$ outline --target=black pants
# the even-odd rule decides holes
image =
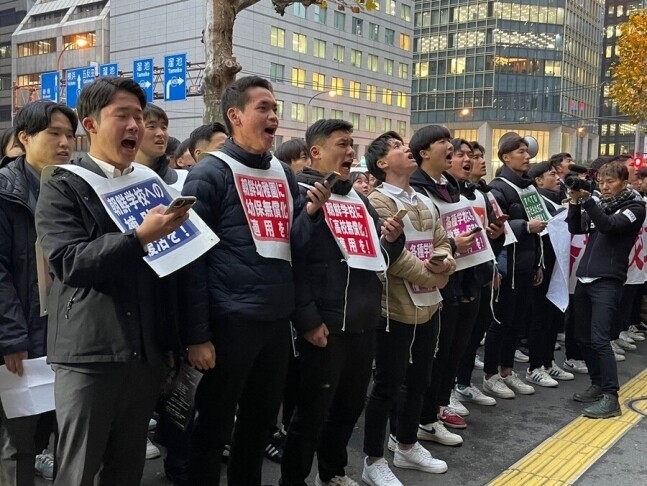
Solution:
[[[520,328],[524,326],[523,320],[532,299],[532,292],[533,274],[520,274],[515,276],[515,289],[512,288],[512,277],[508,276],[502,280],[499,297],[494,310],[496,318],[501,322],[492,321],[487,331],[485,345],[484,372],[489,375],[498,374],[498,366],[509,368],[513,368],[515,351]]]
[[[376,334],[376,344],[374,384],[365,410],[364,452],[371,457],[383,457],[387,422],[392,408],[396,402],[400,390],[403,384],[406,390],[403,401],[398,404],[396,436],[398,442],[405,444],[414,444],[417,440],[417,430],[425,392],[430,381],[434,352],[438,337],[438,312],[425,324],[413,325],[390,320],[388,333],[386,329],[386,319],[382,320]]]
[[[274,321],[222,321],[215,327],[214,340],[216,351],[216,367],[206,373],[199,385],[196,395],[197,418],[193,436],[193,443],[190,467],[190,485],[195,486],[213,486],[219,484],[220,476],[221,453],[225,445],[231,442],[231,452],[228,464],[228,486],[260,486],[264,450],[268,440],[271,427],[275,424],[282,397],[290,349],[290,323],[287,319]],[[235,429],[232,438],[232,430],[237,407],[238,411]]]
[[[315,451],[317,455],[320,479],[327,481],[336,476],[343,476],[347,462],[347,445],[355,425],[363,410],[374,357],[375,343],[375,331],[371,330],[360,334],[329,334],[326,348],[317,347],[302,339],[299,340],[299,359],[301,367],[301,385],[289,428],[281,466],[281,484],[285,486],[306,486],[305,480],[311,472]]]
[[[546,297],[548,290],[553,269],[552,265],[546,267],[543,281],[539,286],[533,287],[533,302],[530,320],[529,347],[530,356],[529,369],[532,370],[543,366],[547,369],[551,368],[554,356],[554,349],[558,330],[563,327],[564,319],[564,314]]]
[[[456,382],[461,385],[470,386],[474,367],[474,363],[478,348],[487,328],[492,320],[492,311],[490,302],[492,289],[489,285],[482,288],[477,316],[473,327],[471,336],[464,353],[459,362],[457,370]]]
[[[438,407],[448,405],[451,392],[454,385],[459,361],[467,347],[472,334],[473,326],[479,309],[480,297],[469,302],[445,301],[440,314],[440,325],[438,349],[434,362],[430,384],[426,391],[424,403],[420,418],[420,423],[424,424],[436,422],[437,418]]]
[[[621,297],[617,311],[614,316],[613,325],[611,332],[611,340],[618,339],[620,333],[627,330],[630,324],[634,300],[635,300],[639,292],[641,285],[623,285],[621,292]]]
[[[575,320],[573,308],[573,295],[569,294],[569,306],[566,312],[565,317],[564,331],[565,335],[565,359],[584,360],[584,354],[577,343],[575,336]]]
[[[617,395],[619,386],[616,361],[610,343],[614,319],[621,297],[623,286],[622,281],[606,278],[601,278],[587,284],[577,283],[574,296],[575,329],[577,341],[582,349],[592,383],[601,387],[603,391]]]
[[[640,324],[641,320],[641,312],[643,297],[646,293],[647,289],[647,284],[639,285],[632,306],[631,314],[629,322],[629,325],[636,325]]]

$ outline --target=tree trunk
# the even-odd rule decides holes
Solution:
[[[204,33],[205,53],[205,67],[203,81],[203,97],[205,106],[203,120],[207,123],[224,120],[220,102],[223,90],[235,80],[235,76],[242,68],[233,55],[233,32],[234,24],[240,0],[207,0],[206,19],[207,19]]]

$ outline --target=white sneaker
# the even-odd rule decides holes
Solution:
[[[549,375],[553,378],[557,380],[566,381],[574,380],[574,374],[573,374],[562,369],[552,360],[552,366],[550,369],[546,370]]]
[[[624,349],[615,341],[612,341],[610,342],[613,352],[616,354],[624,355],[626,353]]]
[[[469,410],[460,402],[455,393],[452,389],[450,396],[450,402],[447,408],[451,409],[457,414],[464,417],[469,415]]]
[[[315,486],[359,486],[358,483],[347,476],[335,476],[328,481],[322,481],[318,474],[315,479]],[[392,486],[396,486],[401,485],[401,483],[393,483]],[[376,483],[379,484],[385,484],[391,486],[391,483]],[[368,484],[373,484],[372,482]]]
[[[554,346],[554,350],[557,351],[561,350],[561,346],[560,343],[556,342]]]
[[[635,340],[631,337],[627,331],[622,331],[619,335],[619,339],[624,341],[627,343],[631,344],[635,344]]]
[[[565,343],[565,333],[562,332],[557,334],[556,340],[561,343]]]
[[[160,457],[161,454],[159,449],[154,445],[150,439],[147,439],[146,448],[146,453],[145,457],[147,460],[150,459],[154,459]]]
[[[405,451],[398,447],[394,455],[393,465],[397,467],[408,469],[413,469],[436,474],[444,473],[448,470],[446,462],[438,459],[434,459],[429,451],[416,442],[411,449]]]
[[[459,446],[463,444],[463,439],[460,435],[450,432],[441,421],[436,421],[438,422],[423,425],[419,425],[417,435],[418,440],[431,441],[444,445],[451,446]]]
[[[157,426],[157,422],[155,419],[151,418],[149,421],[149,423],[148,430],[151,431],[155,430]]]
[[[618,354],[614,353],[614,357],[616,362],[621,362],[626,360],[626,356],[621,354]]]
[[[368,464],[367,457],[364,461],[364,465],[362,473],[362,481],[371,486],[403,486],[401,482],[397,479],[389,467],[387,461],[383,458],[378,459],[377,461],[370,465]]]
[[[392,452],[395,452],[398,442],[394,434],[389,434],[389,437],[387,445],[388,450]]]
[[[519,350],[515,350],[514,359],[514,361],[518,362],[523,363],[529,362],[529,357],[524,353]]]
[[[483,378],[483,391],[500,398],[509,399],[515,398],[515,392],[509,388],[504,381],[504,379],[498,374],[493,374],[489,379]]]
[[[477,387],[472,384],[468,387],[461,385],[457,384],[454,389],[455,395],[459,400],[470,403],[474,403],[479,405],[490,406],[496,405],[496,401],[494,398],[484,395]]]
[[[635,341],[645,341],[645,335],[638,331],[638,330],[635,325],[631,325],[627,331],[626,331],[628,336]]]
[[[476,355],[475,357],[474,364],[474,368],[477,369],[481,370],[484,369],[484,363],[481,359],[479,355]]]
[[[625,339],[621,338],[620,338],[615,341],[617,345],[621,347],[623,350],[628,351],[634,351],[638,348],[635,344],[631,343]]]
[[[516,393],[524,395],[530,395],[535,393],[535,389],[531,386],[527,384],[523,383],[516,373],[513,370],[510,375],[503,378],[505,385],[511,390]]]
[[[571,372],[582,374],[588,374],[588,369],[584,360],[569,359],[564,361],[563,365],[565,369]]]
[[[546,372],[543,366],[530,371],[529,368],[526,372],[526,381],[530,382],[539,386],[548,387],[557,387],[559,383],[555,380]]]

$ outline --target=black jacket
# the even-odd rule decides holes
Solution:
[[[171,185],[177,182],[178,178],[178,175],[175,169],[173,169],[168,166],[169,162],[166,155],[163,155],[157,159],[154,164],[150,167],[166,184]]]
[[[581,234],[588,233],[589,237],[584,254],[580,262],[576,273],[576,277],[599,277],[616,279],[625,282],[627,277],[629,255],[645,219],[646,212],[644,201],[635,199],[623,202],[613,214],[607,215],[594,199],[590,198],[582,204],[570,204],[567,219],[569,230],[572,234]]]
[[[46,258],[55,277],[49,296],[48,343],[48,361],[54,363],[85,363],[120,362],[144,359],[153,364],[162,364],[164,350],[175,347],[174,339],[177,335],[177,316],[166,284],[171,277],[161,280],[143,260],[144,250],[133,232],[121,233],[104,209],[94,190],[80,177],[64,169],[56,169],[51,179],[42,186],[36,212],[36,226]],[[86,155],[73,163],[104,177],[104,172]]]
[[[381,314],[382,285],[376,272],[351,268],[343,261],[343,256],[323,216],[322,211],[318,211],[312,235],[302,251],[294,255],[294,270],[296,286],[296,307],[292,322],[300,335],[325,323],[331,333],[341,333],[345,317],[345,333],[358,333],[372,331],[379,321]],[[387,261],[396,261],[404,247],[404,237],[400,237],[395,243],[389,243],[381,237],[381,245],[386,252]],[[296,176],[299,182],[310,185],[322,180],[324,175],[313,169],[307,168]],[[374,221],[379,236],[381,229],[380,218],[366,197],[359,194]],[[333,193],[343,195],[349,194],[352,184],[347,181],[340,181],[333,187]],[[301,186],[301,193],[305,196],[307,189]]]
[[[35,197],[30,198],[24,157],[19,157],[0,170],[0,361],[4,355],[27,351],[29,359],[46,355],[46,318],[40,316],[40,310],[35,251],[36,231],[34,219]]]
[[[292,267],[289,261],[262,257],[257,252],[233,177],[233,173],[227,164],[209,153],[190,172],[184,185],[183,194],[197,197],[197,202],[193,208],[217,235],[221,239],[217,245],[188,267],[189,275],[196,283],[197,291],[191,298],[190,312],[193,328],[187,338],[190,343],[202,342],[212,337],[211,328],[221,320],[240,320],[269,321],[288,319],[294,309],[294,284]],[[290,168],[282,163],[293,200],[294,215],[291,233],[292,258],[312,232],[312,220],[304,209],[305,200],[301,198],[296,180]],[[272,156],[268,153],[261,155],[250,154],[228,139],[221,150],[246,166],[259,169],[269,169]]]
[[[507,275],[512,276],[513,271],[518,275],[531,275],[535,273],[539,265],[540,251],[539,235],[528,233],[527,228],[528,217],[517,192],[509,184],[499,179],[505,179],[522,189],[532,185],[532,180],[526,175],[520,176],[504,165],[499,176],[490,182],[492,192],[501,208],[502,212],[510,216],[508,222],[516,238],[517,242],[507,248],[507,260],[508,264]]]

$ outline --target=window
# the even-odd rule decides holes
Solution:
[[[313,52],[313,56],[319,58],[325,58],[326,52],[326,42],[318,39],[314,40]]]
[[[334,15],[334,27],[339,30],[344,31],[345,31],[345,14],[341,12],[335,10]]]
[[[378,56],[369,53],[367,63],[367,67],[370,71],[377,72],[378,70],[378,64],[379,60]]]
[[[334,119],[343,119],[343,111],[341,110],[333,109],[331,112],[331,118]]]
[[[283,136],[279,135],[275,135],[273,141],[271,149],[270,149],[272,153],[276,151],[277,147],[279,147],[283,142]]]
[[[333,60],[338,62],[340,63],[344,63],[344,56],[345,50],[344,46],[336,44],[334,44],[333,47]]]
[[[351,81],[349,85],[349,91],[350,89],[349,95],[351,98],[358,99],[360,98],[361,83],[355,81]]]
[[[379,24],[369,23],[369,39],[375,41],[379,41]]]
[[[371,133],[375,133],[376,131],[376,116],[371,115],[367,115],[365,121],[365,130]]]
[[[409,51],[411,48],[411,39],[409,35],[403,34],[401,33],[399,37],[399,47],[405,51]]]
[[[64,36],[63,41],[63,49],[71,50],[80,48],[77,43],[79,39],[83,39],[87,44],[83,47],[92,47],[96,45],[96,32],[88,32],[86,33],[82,33]]]
[[[304,19],[306,18],[306,9],[304,5],[298,2],[293,5],[293,14],[297,17]]]
[[[307,39],[306,35],[294,33],[292,39],[292,50],[300,53],[307,54]]]
[[[381,130],[383,133],[392,130],[392,120],[388,118],[383,118],[382,121],[382,130]]]
[[[386,13],[390,15],[395,16],[396,14],[396,0],[386,0]]]
[[[400,15],[401,19],[407,22],[411,22],[411,7],[410,5],[402,4],[401,6],[401,10]]]
[[[312,76],[312,89],[315,91],[324,91],[325,89],[325,75],[323,74],[317,73],[313,73]]]
[[[392,76],[393,74],[394,61],[390,59],[385,59],[384,62],[384,71],[386,75]]]
[[[291,108],[291,119],[294,121],[304,122],[305,120],[305,104],[301,103],[292,103]]]
[[[319,107],[313,106],[311,110],[311,123],[315,123],[315,122],[324,118],[324,109],[323,107]]]
[[[333,77],[332,80],[331,88],[334,92],[335,90],[336,95],[341,96],[343,93],[344,86],[344,82],[342,78],[337,77]]]
[[[406,93],[402,92],[398,92],[396,99],[396,105],[400,108],[406,108],[407,106],[407,97]]]
[[[91,17],[100,15],[102,11],[105,7],[108,1],[102,1],[79,6],[76,7],[73,13],[68,20],[78,20]]]
[[[280,64],[271,63],[270,70],[270,81],[275,82],[283,82],[285,73],[285,66]]]
[[[306,74],[304,69],[294,68],[292,68],[292,78],[291,82],[292,86],[300,88],[304,88],[305,86],[305,78]]]
[[[409,77],[409,65],[405,63],[399,63],[398,74],[399,78],[404,79],[408,79]]]
[[[369,101],[376,102],[377,100],[377,87],[373,85],[367,85],[366,100]]]
[[[392,46],[394,45],[395,35],[395,31],[391,29],[387,28],[385,28],[385,43]]]
[[[382,103],[388,106],[392,105],[392,90],[387,88],[384,88],[382,92]]]
[[[271,27],[271,46],[280,47],[285,47],[285,30],[277,27]]]
[[[352,66],[360,68],[361,66],[361,62],[362,52],[354,49],[351,49],[351,53],[350,60]]]
[[[279,119],[283,119],[283,115],[284,103],[282,100],[276,100],[277,106],[277,111],[276,109],[277,116]]]
[[[326,24],[326,17],[327,9],[319,6],[314,6],[314,17],[313,15],[314,22],[321,24]]]
[[[8,42],[0,44],[0,59],[9,58],[11,57],[11,42]]]
[[[352,124],[355,129],[359,129],[360,125],[360,114],[351,112],[349,114],[349,119],[348,121]]]
[[[38,41],[23,43],[17,45],[17,53],[18,57],[26,57],[39,55],[51,53],[56,51],[56,38],[51,38]]]
[[[40,73],[29,74],[21,75],[17,76],[16,82],[17,86],[23,87],[28,86],[36,85],[40,85]]]
[[[397,124],[397,132],[400,136],[405,137],[406,137],[407,133],[406,121],[398,121]]]
[[[363,20],[355,17],[353,17],[352,20],[352,32],[353,34],[361,36],[362,34]]]

